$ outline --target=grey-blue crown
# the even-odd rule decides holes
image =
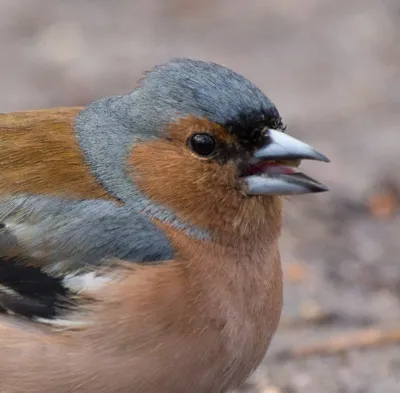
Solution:
[[[251,82],[242,76],[218,64],[182,58],[178,58],[156,67],[147,74],[138,92],[139,101],[149,108],[155,109],[153,116],[159,117],[160,121],[164,123],[174,118],[191,114],[211,120],[221,124],[231,123],[235,121],[241,121],[245,118],[279,117],[279,113],[273,103]]]

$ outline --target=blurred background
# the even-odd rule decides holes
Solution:
[[[309,173],[331,187],[330,193],[292,198],[286,204],[285,228],[281,243],[285,278],[285,306],[279,331],[263,364],[240,391],[251,393],[393,393],[400,391],[400,200],[400,2],[396,0],[274,0],[95,0],[0,0],[0,44],[2,52],[0,66],[0,112],[56,106],[82,105],[103,96],[130,92],[142,72],[175,56],[185,56],[221,63],[243,74],[257,84],[277,105],[290,133],[312,144],[331,158],[330,165],[304,165]]]

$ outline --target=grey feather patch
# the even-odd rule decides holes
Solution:
[[[0,200],[0,221],[6,225],[0,238],[0,248],[2,255],[12,254],[15,250],[31,257],[42,258],[53,266],[60,266],[64,269],[81,267],[100,264],[106,258],[118,258],[141,263],[153,263],[173,258],[173,251],[165,234],[144,216],[129,208],[120,207],[110,202],[97,200],[75,201],[68,201],[57,198],[34,196],[19,196]]]

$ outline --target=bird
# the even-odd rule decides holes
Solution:
[[[260,364],[278,327],[282,306],[282,272],[278,242],[281,233],[283,201],[286,196],[327,191],[326,186],[301,172],[299,166],[302,160],[329,162],[327,157],[308,144],[290,136],[274,103],[250,80],[228,68],[213,62],[184,58],[174,58],[147,71],[131,93],[99,99],[83,107],[67,107],[0,114],[0,390],[9,393],[89,393],[93,392],[182,393],[224,393],[239,387]]]

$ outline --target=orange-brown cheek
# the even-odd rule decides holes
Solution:
[[[131,175],[136,185],[152,200],[167,206],[186,216],[195,210],[207,208],[211,204],[215,204],[218,199],[226,199],[229,193],[235,193],[236,181],[233,166],[228,164],[222,165],[215,162],[205,162],[193,157],[189,151],[182,146],[179,147],[165,140],[157,140],[137,145],[133,150],[129,160]]]
[[[236,174],[232,164],[220,164],[215,161],[202,159],[191,152],[187,146],[187,140],[193,134],[199,132],[211,132],[218,141],[227,144],[235,144],[235,137],[231,135],[220,125],[203,118],[197,118],[193,116],[180,119],[175,123],[170,124],[167,129],[168,140],[162,139],[155,140],[135,146],[131,154],[130,162],[132,178],[140,189],[151,199],[172,209],[185,218],[191,218],[196,211],[207,209],[236,192]]]

